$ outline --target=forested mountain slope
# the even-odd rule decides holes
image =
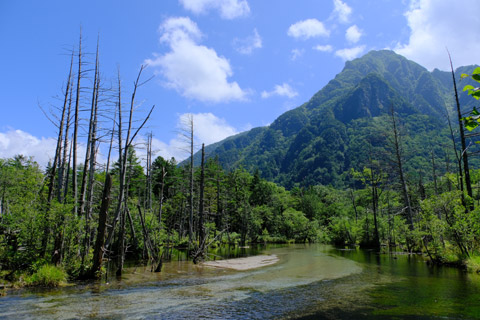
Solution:
[[[454,156],[446,154],[452,149],[446,114],[454,109],[454,97],[451,73],[437,70],[430,72],[422,66],[391,51],[372,51],[362,57],[346,63],[344,69],[306,103],[279,116],[270,126],[256,128],[228,138],[206,148],[207,157],[217,157],[225,169],[232,169],[242,166],[252,173],[258,169],[262,177],[280,183],[288,188],[318,184],[341,186],[348,182],[350,169],[360,169],[373,159],[389,164],[392,153],[390,139],[392,125],[391,112],[393,107],[400,125],[400,131],[405,150],[407,170],[428,180],[430,174],[432,151],[439,160]],[[474,101],[460,90],[464,83],[459,83],[460,101],[464,110],[468,110]],[[471,73],[472,67],[460,67],[456,71],[457,83],[462,72]],[[454,128],[458,127],[456,117],[451,117]]]

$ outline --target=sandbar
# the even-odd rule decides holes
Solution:
[[[236,270],[241,271],[253,269],[270,265],[277,263],[280,259],[275,255],[259,255],[255,256],[241,258],[229,259],[203,262],[203,265],[206,266],[218,268],[223,268]]]

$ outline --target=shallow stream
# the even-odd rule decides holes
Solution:
[[[452,268],[428,266],[423,258],[399,254],[379,254],[370,251],[337,249],[330,246],[313,244],[255,249],[250,253],[276,254],[280,261],[273,265],[246,271],[234,271],[203,266],[179,259],[165,263],[161,273],[151,273],[148,267],[128,267],[121,280],[109,279],[108,283],[88,283],[66,288],[51,290],[44,289],[12,291],[5,297],[0,297],[0,318],[17,319],[73,319],[90,318],[113,319],[279,319],[286,318],[323,319],[388,319],[392,318],[431,319],[480,319],[480,276]]]

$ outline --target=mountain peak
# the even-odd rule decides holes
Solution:
[[[412,61],[390,50],[370,51],[362,57],[346,63],[342,71],[306,103],[279,116],[270,126],[251,130],[244,134],[229,138],[216,144],[214,148],[209,148],[208,157],[219,156],[219,160],[225,168],[230,169],[242,166],[253,173],[258,168],[263,177],[277,182],[285,186],[342,183],[341,176],[349,176],[344,173],[352,167],[360,168],[368,157],[369,149],[385,145],[385,135],[389,127],[384,125],[388,120],[389,109],[393,106],[401,119],[412,127],[422,131],[408,133],[420,141],[431,139],[439,139],[444,111],[451,104],[452,88],[446,73],[436,70],[432,72]]]

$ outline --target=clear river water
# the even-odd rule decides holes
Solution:
[[[149,267],[128,267],[121,279],[112,278],[107,282],[91,282],[58,289],[26,289],[9,291],[7,296],[0,298],[0,319],[7,319],[480,319],[480,276],[449,267],[429,266],[422,257],[402,254],[379,254],[372,251],[340,249],[325,245],[298,245],[272,246],[215,253],[229,257],[261,253],[278,255],[280,261],[273,265],[246,271],[236,271],[196,265],[179,257],[173,261],[164,263],[161,273],[151,273]]]

